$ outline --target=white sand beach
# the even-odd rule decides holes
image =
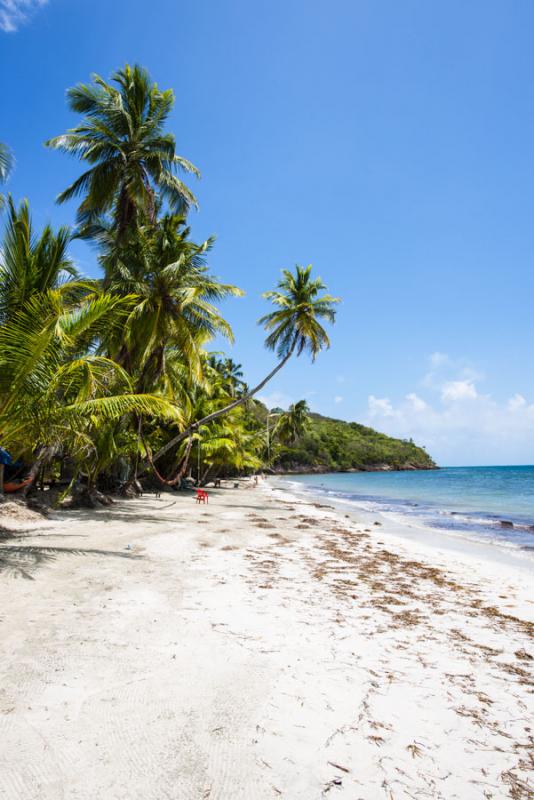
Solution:
[[[190,495],[170,493],[121,502],[100,511],[66,511],[43,522],[17,522],[17,529],[35,529],[3,546],[76,548],[44,562],[38,549],[24,555],[5,550],[0,585],[2,648],[0,692],[0,797],[13,800],[231,800],[350,798],[356,800],[525,798],[534,797],[533,626],[532,574],[518,567],[400,538],[378,517],[357,521],[338,511],[270,487],[268,481],[255,488],[210,490],[210,504],[198,506]]]

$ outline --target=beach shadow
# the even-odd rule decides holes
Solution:
[[[240,502],[242,503],[236,503],[231,506],[225,506],[224,508],[229,510],[234,509],[250,509],[256,511],[264,511],[273,510],[273,505],[269,504],[263,504],[259,503],[255,504],[249,504]]]
[[[42,529],[36,528],[26,532],[2,530],[0,528],[0,544],[4,541],[8,541],[16,538],[17,540],[27,538],[33,538],[44,535],[51,538],[66,538],[70,539],[75,538],[88,538],[87,534],[61,533],[57,533],[47,529],[45,534],[41,533]]]
[[[170,522],[175,521],[181,521],[180,514],[185,505],[179,501],[183,498],[194,509],[198,505],[195,501],[195,495],[184,495],[175,499],[173,503],[166,503],[159,508],[154,506],[148,513],[142,507],[142,496],[138,506],[136,498],[117,502],[117,507],[108,506],[97,509],[69,509],[60,512],[62,520],[70,520],[74,522],[94,521],[96,516],[108,521],[126,522],[137,525],[141,523],[154,523],[161,519],[165,519]],[[259,502],[257,504],[238,502],[232,505],[218,506],[216,502],[218,493],[225,494],[225,490],[210,491],[210,504],[198,506],[202,510],[215,516],[221,509],[225,511],[246,509],[258,512],[272,510],[272,506]],[[188,524],[192,521],[188,519]]]
[[[4,574],[13,577],[19,577],[28,580],[34,580],[33,573],[43,566],[55,561],[58,557],[66,555],[75,556],[97,555],[107,557],[140,560],[143,556],[126,552],[96,549],[92,548],[60,547],[52,547],[44,545],[26,545],[15,543],[7,545],[0,542],[0,575]],[[11,537],[12,541],[18,539],[18,537]]]

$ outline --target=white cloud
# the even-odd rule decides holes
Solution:
[[[0,0],[0,30],[8,33],[17,31],[19,27],[27,21],[34,11],[46,4],[49,0]]]
[[[378,398],[373,395],[369,395],[368,402],[369,412],[371,417],[380,416],[388,417],[395,416],[392,405],[388,398]]]
[[[444,383],[441,390],[441,397],[444,403],[449,403],[469,399],[476,399],[478,395],[474,382],[469,380],[457,380]]]
[[[410,402],[416,411],[421,411],[427,408],[427,404],[418,395],[414,393],[409,393],[411,394],[406,395],[406,400]]]
[[[343,396],[337,395],[334,398],[334,402],[337,404],[343,402]]]
[[[435,367],[430,386],[423,380],[428,398],[412,392],[397,402],[385,397],[369,396],[365,423],[393,436],[409,438],[426,447],[430,454],[441,464],[497,464],[534,462],[534,403],[517,392],[502,402],[480,391],[475,380],[476,371],[463,362],[456,362],[448,357],[439,359],[432,357]]]
[[[438,352],[433,352],[429,358],[429,361],[432,368],[437,368],[450,363],[450,359],[448,355],[444,353]]]
[[[446,381],[461,380],[471,382],[483,380],[484,376],[481,372],[477,370],[465,359],[453,359],[447,354],[439,352],[434,352],[428,359],[428,368],[421,381],[421,386],[430,389],[440,389]]]
[[[518,410],[523,409],[527,406],[527,401],[521,394],[517,393],[509,399],[508,404],[508,409],[513,412]]]

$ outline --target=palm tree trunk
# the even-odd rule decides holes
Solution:
[[[199,486],[204,486],[206,485],[208,476],[212,468],[212,467],[210,464],[204,472],[198,483]]]
[[[235,400],[223,408],[210,414],[198,421],[192,424],[178,435],[174,437],[166,444],[153,456],[152,461],[154,462],[200,427],[216,419],[248,401],[264,387],[284,366],[293,354],[296,344],[296,337],[287,354],[267,376],[255,387],[245,395]]]
[[[186,446],[184,453],[178,468],[178,471],[174,478],[170,479],[164,478],[159,472],[153,463],[154,459],[150,456],[150,452],[145,443],[145,449],[148,455],[148,459],[151,467],[155,475],[162,484],[170,486],[175,486],[180,483],[188,467],[193,441],[192,435],[191,435]]]
[[[142,432],[143,418],[141,414],[137,418],[137,446],[135,458],[134,473],[134,481],[137,481],[138,477],[139,453],[140,445],[142,438]]]
[[[41,469],[46,462],[54,456],[56,449],[54,446],[43,446],[29,472],[28,477],[30,481],[23,490],[23,495],[25,496],[30,492]]]
[[[183,457],[182,464],[178,474],[180,481],[184,476],[189,467],[191,453],[193,441],[192,436],[188,440],[185,453]]]

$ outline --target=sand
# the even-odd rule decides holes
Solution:
[[[262,484],[257,488],[212,490],[208,507],[176,492],[121,502],[100,511],[65,511],[46,520],[19,521],[27,534],[0,544],[0,624],[2,648],[0,691],[0,797],[14,800],[233,800],[349,798],[353,800],[416,798],[533,798],[533,708],[532,575],[518,567],[401,538],[381,519],[359,521]]]

